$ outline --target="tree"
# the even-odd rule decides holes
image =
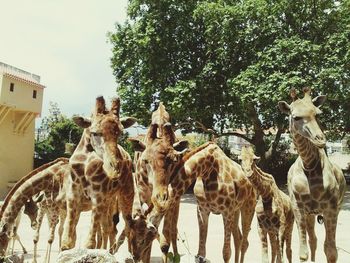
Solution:
[[[244,138],[255,146],[257,152],[262,158],[262,166],[267,168],[268,160],[274,156],[282,133],[287,129],[287,121],[277,108],[277,101],[282,100],[289,100],[289,90],[293,87],[300,90],[306,86],[313,88],[314,93],[324,93],[328,95],[329,102],[324,108],[322,119],[326,130],[346,132],[350,130],[350,93],[349,89],[350,53],[349,49],[350,31],[350,0],[341,1],[316,0],[298,1],[279,0],[275,1],[261,0],[234,1],[230,0],[205,1],[183,0],[179,1],[169,0],[130,0],[128,10],[128,20],[123,24],[117,24],[115,32],[110,34],[110,40],[113,45],[112,67],[119,86],[118,91],[124,102],[124,111],[140,119],[142,124],[148,124],[152,107],[159,100],[164,101],[173,117],[173,122],[179,124],[197,121],[203,127],[211,128],[218,135],[227,135],[227,130],[243,127],[249,130],[249,134],[230,133]],[[279,130],[272,140],[272,135],[263,131],[273,126]]]
[[[81,137],[83,130],[74,123],[73,121],[62,114],[56,103],[50,103],[49,116],[44,118],[39,129],[42,136],[38,136],[38,137],[35,143],[35,149],[37,156],[45,162],[51,161],[59,157],[68,156],[65,152],[65,144],[70,142],[71,143],[77,144]]]

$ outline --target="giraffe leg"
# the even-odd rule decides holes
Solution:
[[[66,218],[66,212],[64,211],[60,211],[59,228],[58,227],[59,243],[59,250],[61,250],[62,238],[63,231],[64,227],[64,223]]]
[[[333,212],[335,213],[330,213],[324,214],[324,221],[326,233],[326,236],[324,244],[324,251],[326,255],[327,259],[327,263],[336,263],[337,259],[336,238],[336,230],[337,222],[338,212]]]
[[[91,220],[90,227],[87,240],[85,246],[86,248],[91,249],[95,249],[96,247],[96,237],[98,230],[98,228],[101,228],[101,220],[100,220],[103,215],[103,213],[96,205],[97,202],[92,202],[96,204],[94,205],[93,206],[91,216]],[[103,234],[102,232],[102,236],[103,238]]]
[[[40,232],[45,211],[44,210],[41,206],[39,209],[39,211],[37,217],[37,228],[34,235],[33,241],[34,245],[33,258],[33,263],[36,263],[37,261],[37,245],[39,240]]]
[[[104,214],[103,215],[103,211],[107,211],[105,210],[109,208],[103,208],[99,211],[101,211],[101,218],[100,218],[102,234],[102,247],[103,249],[107,249],[108,245],[108,241],[110,236],[111,228],[113,222],[112,221],[112,216],[110,213]]]
[[[271,263],[275,263],[276,261],[277,256],[278,252],[277,249],[278,251],[278,242],[276,236],[276,234],[272,232],[269,232],[269,235],[271,247]]]
[[[20,239],[20,238],[16,232],[16,238],[20,245],[24,254],[27,254],[27,251],[24,246]]]
[[[197,215],[199,227],[199,246],[197,256],[205,258],[206,256],[206,243],[208,227],[208,221],[210,213],[209,210],[208,210],[201,206],[201,204],[198,204],[197,207]]]
[[[97,249],[101,249],[102,247],[102,231],[101,227],[98,227],[96,231],[96,247]]]
[[[174,207],[172,220],[171,231],[171,241],[173,249],[174,255],[178,255],[177,242],[177,237],[178,231],[177,226],[179,214],[180,203],[179,202],[174,205]]]
[[[172,226],[173,208],[170,208],[166,213],[164,217],[163,230],[161,235],[160,236],[160,246],[162,253],[163,262],[167,262],[167,256],[169,249],[172,236]]]
[[[78,206],[73,196],[73,199],[68,199],[67,202],[67,216],[64,225],[63,235],[62,239],[61,250],[65,250],[73,248],[75,246],[76,236],[76,226],[78,222],[80,214],[80,211],[76,208],[78,208]],[[76,196],[76,200],[79,200],[78,196],[77,198]]]
[[[292,263],[292,255],[291,242],[293,229],[294,221],[293,219],[287,226],[285,230],[286,249],[286,253],[287,257],[289,263]]]
[[[235,253],[235,257],[234,261],[235,263],[239,263],[239,259],[240,253],[241,248],[242,236],[238,223],[240,215],[240,211],[239,210],[235,212],[233,223],[232,235],[234,240]]]
[[[258,233],[260,238],[261,244],[262,262],[263,263],[267,263],[269,262],[268,257],[268,250],[267,235],[267,231],[264,229],[262,227],[259,223],[258,226]]]
[[[300,261],[307,261],[308,257],[308,250],[306,240],[306,219],[304,215],[298,210],[294,210],[294,212],[296,223],[298,228],[299,238],[299,246],[300,244],[299,253],[299,257]]]
[[[227,263],[230,261],[231,255],[231,245],[230,247],[231,239],[231,235],[233,227],[233,220],[228,219],[230,218],[223,217],[224,225],[224,239],[223,254],[224,262]]]
[[[251,229],[251,223],[254,215],[255,209],[255,198],[253,203],[252,201],[251,201],[244,204],[241,210],[242,236],[241,255],[240,262],[243,263],[244,261],[244,257],[247,249],[249,245],[248,239],[248,235]]]
[[[279,252],[280,262],[284,262],[284,251],[285,235],[286,228],[285,224],[281,224],[278,233],[278,248]]]
[[[47,213],[48,217],[50,231],[50,235],[49,236],[47,250],[44,263],[45,262],[50,262],[50,256],[52,244],[54,240],[55,234],[55,230],[59,220],[58,215],[59,217],[59,211],[58,207],[54,208],[56,209],[52,208],[54,210]],[[54,213],[54,214],[52,213],[53,211]]]
[[[315,254],[317,246],[317,238],[316,236],[314,226],[315,228],[315,216],[313,215],[308,215],[306,219],[306,228],[309,240],[309,244],[311,253],[311,261],[314,262],[315,262]]]

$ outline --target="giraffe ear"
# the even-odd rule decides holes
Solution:
[[[80,127],[84,128],[88,128],[91,124],[91,121],[85,118],[79,116],[75,116],[74,118],[73,116],[73,121]]]
[[[134,124],[137,120],[136,118],[130,117],[124,117],[120,119],[120,121],[124,128],[128,128]]]
[[[278,106],[281,112],[289,115],[290,113],[290,107],[288,103],[284,101],[280,101],[279,103],[278,101]]]
[[[325,101],[326,100],[326,96],[325,95],[322,95],[315,97],[312,101],[314,105],[314,106],[318,107],[322,106],[322,105]]]
[[[42,194],[39,194],[36,196],[32,198],[34,202],[38,203],[42,201],[44,197],[44,193],[40,193]]]
[[[189,146],[189,142],[186,140],[181,140],[181,141],[174,143],[173,146],[174,149],[179,152],[187,151]]]
[[[132,147],[134,150],[135,151],[143,152],[144,151],[146,147],[144,143],[137,139],[133,138],[131,138],[127,139],[131,142],[132,146]]]

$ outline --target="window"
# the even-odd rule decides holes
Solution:
[[[14,92],[14,83],[10,83],[10,92]]]
[[[33,98],[36,98],[37,96],[37,90],[33,90]]]

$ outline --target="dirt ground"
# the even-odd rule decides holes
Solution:
[[[182,255],[181,262],[191,262],[189,255],[196,255],[198,247],[198,237],[199,239],[196,211],[196,201],[193,195],[188,194],[183,196],[180,211],[180,215],[178,227],[179,231],[179,238],[178,245],[179,251]],[[350,263],[350,187],[348,186],[343,206],[339,215],[337,233],[338,263]],[[222,256],[223,236],[223,226],[222,217],[218,215],[211,215],[209,219],[209,224],[207,244],[207,257],[212,263],[219,262],[223,262]],[[249,247],[246,254],[245,262],[252,263],[261,262],[261,253],[260,242],[257,230],[257,222],[254,216],[249,237]],[[34,232],[30,227],[29,219],[24,215],[18,231],[25,246],[29,252],[25,257],[25,262],[32,262],[33,245],[32,240]],[[81,214],[80,220],[77,229],[78,236],[76,246],[79,247],[84,247],[85,238],[86,238],[90,221],[90,213],[86,212]],[[39,257],[37,262],[43,262],[45,255],[47,245],[48,232],[49,234],[46,218],[42,226],[38,248]],[[326,263],[326,259],[323,251],[324,229],[323,225],[316,224],[316,231],[318,239],[318,248],[316,254],[316,263]],[[298,257],[298,248],[299,240],[296,225],[294,225],[292,244],[293,256],[293,262],[299,262]],[[154,241],[152,252],[152,263],[161,262],[161,253],[158,242]],[[58,255],[58,240],[57,236],[52,246],[51,262],[54,262]],[[120,253],[127,252],[127,246],[125,242],[120,249]],[[21,252],[19,245],[15,245],[16,252]],[[233,262],[234,251],[232,242],[232,253],[231,262]],[[124,227],[120,224],[117,229],[120,230]]]

